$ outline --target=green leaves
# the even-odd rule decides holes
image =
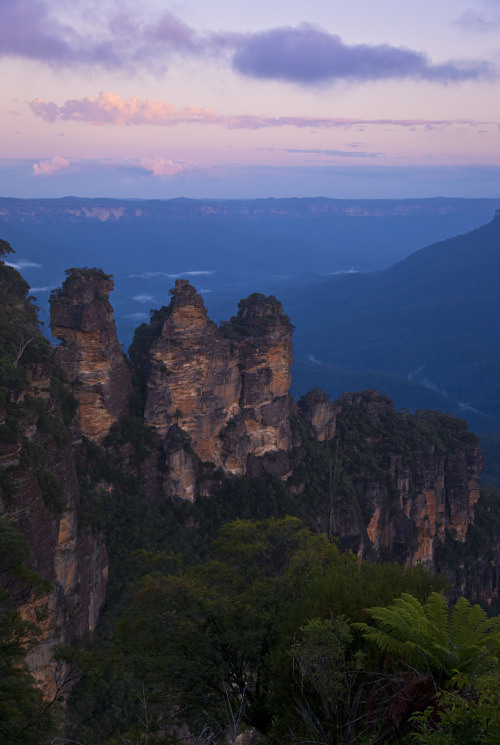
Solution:
[[[460,598],[452,610],[448,611],[445,599],[434,591],[423,605],[411,595],[405,593],[389,607],[372,607],[366,611],[378,625],[374,627],[361,622],[354,625],[362,631],[364,637],[383,651],[394,657],[399,657],[407,664],[413,666],[422,673],[432,672],[446,682],[455,671],[479,674],[498,667],[500,652],[500,617],[488,619],[486,612],[477,605],[472,606],[466,598]]]

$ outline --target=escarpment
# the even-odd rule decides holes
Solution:
[[[80,519],[80,488],[76,469],[78,456],[71,426],[78,406],[62,376],[49,343],[40,332],[34,308],[26,298],[29,287],[14,270],[0,262],[0,285],[3,301],[0,311],[1,344],[0,365],[0,523],[11,526],[27,548],[25,566],[11,573],[6,547],[1,547],[0,576],[7,596],[0,595],[0,613],[5,602],[11,613],[14,608],[22,621],[34,626],[37,632],[27,647],[26,661],[47,701],[53,700],[71,688],[68,664],[52,659],[53,646],[72,642],[76,637],[83,637],[96,628],[107,586],[108,556],[102,536],[91,531]]]
[[[100,441],[108,434],[112,425],[127,414],[131,392],[131,375],[126,366],[117,336],[109,296],[114,284],[112,278],[101,270],[89,269],[70,269],[61,289],[53,291],[51,295],[51,333],[62,342],[57,351],[57,356],[71,384],[80,406],[80,423],[82,434],[91,439]]]
[[[276,298],[255,294],[239,302],[238,314],[218,327],[209,318],[202,298],[187,280],[177,279],[169,305],[151,313],[151,322],[138,327],[129,354],[141,387],[144,405],[144,423],[155,432],[160,469],[151,460],[147,480],[153,494],[193,501],[218,490],[225,477],[271,475],[290,482],[290,489],[306,499],[312,484],[299,481],[301,447],[292,433],[291,422],[294,407],[289,396],[293,327]],[[311,435],[328,451],[328,475],[323,477],[323,498],[330,506],[315,518],[318,526],[363,557],[392,558],[404,563],[433,565],[437,549],[449,538],[461,542],[465,540],[479,494],[479,474],[482,463],[477,441],[462,421],[429,412],[414,415],[396,412],[390,400],[375,393],[347,394],[333,403],[317,388],[300,400],[297,413],[310,423]],[[82,270],[72,270],[61,291],[52,297],[53,333],[66,340],[57,352],[83,409],[82,420],[95,419],[94,439],[103,441],[102,412],[106,404],[109,418],[126,412],[122,367],[116,361],[117,342],[109,303],[110,278],[98,273],[87,277]],[[92,380],[85,361],[91,354],[102,362],[99,384]],[[120,388],[120,406],[114,405],[114,386]]]
[[[418,412],[414,415],[396,412],[391,400],[372,391],[356,394],[346,394],[331,405],[323,394],[314,390],[299,403],[304,415],[310,421],[316,438],[325,441],[329,451],[331,478],[329,487],[331,494],[328,533],[339,538],[342,545],[355,551],[363,558],[386,558],[408,564],[434,566],[438,549],[449,539],[463,543],[474,520],[474,507],[479,498],[479,477],[483,464],[477,437],[468,432],[465,422],[437,412]],[[346,471],[349,475],[349,489],[341,477]],[[335,425],[335,434],[327,440],[325,430],[332,431]]]

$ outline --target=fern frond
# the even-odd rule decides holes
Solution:
[[[449,614],[444,598],[437,593],[432,593],[424,605],[410,594],[404,594],[387,608],[377,607],[367,609],[367,613],[373,619],[375,626],[362,623],[354,624],[368,641],[376,645],[381,651],[400,658],[418,669],[437,672],[449,678],[454,671],[479,674],[500,666],[500,616],[489,620],[484,610],[477,605],[472,606],[465,598],[461,598]]]

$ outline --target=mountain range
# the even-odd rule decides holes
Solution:
[[[307,388],[313,375],[318,377],[330,393],[336,393],[337,379],[343,387],[362,373],[365,380],[373,373],[373,388],[380,382],[388,394],[400,384],[413,384],[413,395],[407,396],[406,405],[414,405],[419,397],[414,384],[425,387],[435,397],[428,400],[448,409],[467,418],[480,429],[496,429],[500,418],[500,347],[498,335],[498,320],[500,316],[500,212],[493,220],[481,228],[422,249],[384,271],[364,274],[329,277],[318,283],[282,295],[284,305],[296,324],[295,339],[296,356],[301,360],[299,378],[301,387]],[[404,399],[402,388],[397,395]]]

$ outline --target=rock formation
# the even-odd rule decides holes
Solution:
[[[299,402],[299,407],[304,416],[310,423],[313,429],[315,438],[320,442],[328,441],[335,435],[336,425],[336,419],[339,407],[330,402],[329,398],[320,388],[315,388],[306,394]]]
[[[288,413],[288,397],[291,380],[290,368],[293,360],[292,333],[293,327],[278,301],[272,296],[268,297],[255,293],[239,303],[239,313],[221,328],[223,335],[232,340],[242,382],[240,406],[248,439],[248,452],[258,457],[270,452],[287,451],[291,446],[291,437]]]
[[[88,493],[115,494],[121,510],[117,473],[131,480],[139,511],[148,500],[153,504],[166,497],[192,500],[216,494],[227,475],[238,486],[246,475],[262,479],[257,484],[276,486],[273,497],[285,495],[310,524],[338,539],[341,548],[356,551],[360,557],[439,567],[465,591],[492,601],[498,597],[498,533],[492,532],[490,550],[480,552],[480,571],[470,562],[455,571],[439,552],[449,544],[462,546],[472,532],[481,460],[477,440],[461,421],[438,413],[396,413],[391,401],[373,391],[345,395],[332,403],[323,392],[315,388],[296,405],[289,398],[293,327],[276,298],[255,294],[240,302],[237,316],[217,327],[208,317],[202,298],[187,280],[176,280],[169,306],[152,313],[151,322],[138,328],[130,352],[144,406],[144,419],[128,416],[132,391],[131,374],[117,341],[109,295],[114,282],[100,270],[72,269],[62,288],[51,295],[52,334],[63,341],[53,354],[69,380],[80,409],[75,411],[67,385],[58,378],[49,344],[36,336],[33,317],[27,324],[40,349],[21,346],[15,333],[3,346],[13,350],[0,392],[0,517],[13,523],[27,541],[31,552],[28,567],[52,582],[52,589],[39,597],[29,588],[16,604],[23,619],[35,621],[42,634],[30,651],[26,659],[47,699],[54,697],[61,682],[51,657],[54,645],[82,637],[95,628],[105,596],[108,566],[106,546],[97,529],[93,534],[80,520],[80,502]],[[92,477],[89,450],[82,446],[80,433],[94,441],[94,456],[114,468]],[[13,301],[19,315],[20,299]]]
[[[202,298],[186,279],[175,282],[170,304],[152,313],[151,322],[138,328],[130,352],[144,395],[144,422],[155,430],[163,467],[156,475],[149,473],[150,494],[155,491],[154,482],[165,496],[191,500],[213,491],[217,479],[204,480],[202,463],[211,463],[217,470],[219,482],[225,475],[259,475],[271,473],[285,480],[292,472],[289,456],[293,446],[290,422],[290,367],[292,360],[292,326],[276,298],[255,294],[240,302],[237,315],[218,328],[209,318]],[[315,438],[320,442],[330,443],[330,468],[338,474],[340,468],[347,470],[357,496],[353,502],[332,482],[331,507],[326,530],[361,556],[390,557],[411,564],[432,564],[438,546],[449,537],[464,542],[478,496],[478,478],[481,460],[476,440],[450,418],[442,427],[455,430],[444,447],[435,445],[430,419],[409,427],[404,414],[396,414],[390,400],[375,393],[347,394],[332,404],[324,393],[316,388],[299,402],[299,411],[310,423]],[[101,442],[113,422],[126,413],[131,381],[118,346],[108,296],[113,282],[99,270],[72,270],[61,291],[52,295],[53,333],[65,343],[56,351],[80,401],[83,434]],[[345,450],[355,434],[358,438],[349,453]],[[371,463],[371,468],[362,468],[363,458]]]
[[[222,442],[220,435],[226,425],[239,411],[238,403],[241,391],[241,381],[236,362],[231,353],[230,343],[221,336],[215,323],[209,320],[202,298],[186,280],[176,280],[169,308],[165,311],[158,337],[151,344],[148,361],[149,373],[146,383],[145,421],[164,437],[175,423],[190,436],[194,450],[200,459],[222,465]]]
[[[219,328],[209,319],[202,298],[186,280],[176,280],[170,305],[153,313],[151,323],[138,329],[130,351],[131,357],[143,380],[145,395],[145,422],[155,429],[164,442],[165,464],[167,468],[166,491],[171,496],[194,499],[197,490],[194,460],[184,448],[174,449],[171,441],[175,426],[189,436],[192,448],[197,459],[210,462],[227,474],[245,474],[249,456],[261,456],[291,449],[291,441],[288,406],[288,394],[292,356],[292,327],[279,302],[273,297],[254,295],[241,302],[238,315]]]
[[[479,497],[479,475],[483,465],[477,437],[468,432],[464,422],[439,413],[423,412],[417,416],[395,412],[391,400],[372,391],[358,394],[346,394],[330,407],[321,392],[311,392],[301,403],[302,410],[312,425],[316,439],[325,440],[325,428],[331,428],[336,418],[337,431],[332,441],[333,470],[347,467],[356,493],[355,499],[350,499],[333,485],[332,506],[329,529],[332,535],[338,536],[342,545],[355,551],[363,558],[388,558],[410,564],[434,565],[437,549],[448,537],[463,543],[474,517],[474,507]]]
[[[117,340],[109,294],[114,282],[99,269],[71,269],[62,288],[51,295],[52,332],[63,343],[54,351],[38,331],[34,308],[25,299],[27,284],[0,261],[0,285],[3,292],[0,399],[0,520],[12,523],[27,542],[31,554],[26,566],[52,583],[41,595],[31,586],[21,586],[13,603],[23,618],[36,624],[41,636],[29,650],[26,660],[47,700],[59,695],[67,669],[52,662],[53,646],[85,636],[96,627],[106,591],[108,558],[99,520],[91,531],[81,518],[81,508],[90,494],[105,511],[113,501],[121,518],[125,503],[135,500],[130,515],[154,515],[155,504],[166,497],[192,500],[217,494],[226,475],[229,494],[243,485],[277,501],[281,498],[317,530],[321,530],[361,557],[443,569],[461,592],[494,603],[498,597],[499,531],[480,503],[481,528],[474,526],[474,508],[479,496],[478,479],[482,464],[477,439],[460,420],[435,412],[397,413],[389,399],[372,391],[345,395],[332,403],[323,392],[315,388],[296,405],[289,398],[293,327],[276,298],[255,294],[240,302],[237,315],[218,327],[208,319],[203,300],[187,280],[176,280],[170,305],[152,313],[151,322],[138,328],[129,354],[136,374],[136,400],[142,396],[145,417],[128,417],[132,377]],[[488,546],[476,546],[473,558],[464,560],[461,548],[489,529]],[[101,463],[101,472],[92,473],[92,458]],[[448,560],[444,549],[455,551],[459,559]],[[75,401],[61,374],[61,367],[70,382]],[[204,531],[204,524],[194,522],[188,529]],[[130,492],[123,491],[122,477],[130,482]],[[82,444],[81,433],[94,442]]]
[[[57,356],[72,386],[73,391],[80,404],[80,423],[82,435],[99,442],[108,434],[111,427],[117,420],[128,414],[129,399],[131,394],[131,375],[126,366],[116,332],[109,296],[114,284],[110,276],[97,269],[70,269],[61,289],[51,293],[51,326],[53,336],[61,340],[62,344],[57,348]]]
[[[6,310],[11,304],[14,309],[2,317],[2,384],[0,394],[0,519],[11,523],[26,542],[29,550],[26,567],[48,582],[40,593],[29,575],[16,581],[13,597],[20,616],[38,625],[39,637],[29,646],[26,661],[48,700],[53,699],[65,684],[66,666],[52,662],[52,650],[55,644],[69,643],[95,629],[106,592],[108,561],[103,539],[82,526],[79,518],[80,490],[76,469],[75,448],[69,425],[75,414],[76,404],[67,386],[60,380],[52,362],[52,348],[36,327],[31,304],[24,299],[28,286],[0,263],[0,285]],[[16,338],[20,326],[31,331],[30,343],[21,355],[11,356],[10,337]]]

